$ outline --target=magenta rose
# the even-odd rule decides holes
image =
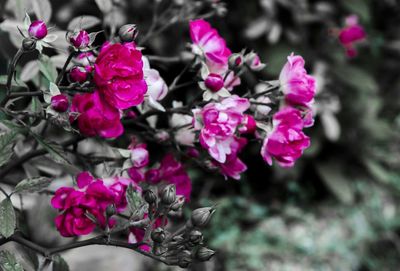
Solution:
[[[120,136],[124,130],[120,120],[120,114],[119,110],[112,107],[101,98],[99,92],[95,91],[94,93],[76,94],[73,99],[72,103],[71,112],[75,112],[77,115],[76,119],[77,119],[79,129],[81,133],[87,136],[94,136],[98,135],[105,138],[114,138]]]
[[[147,85],[144,79],[143,72],[143,68],[142,55],[140,51],[136,49],[134,43],[119,43],[113,44],[109,43],[105,43],[102,48],[99,55],[96,60],[95,65],[94,80],[99,90],[102,94],[107,102],[113,107],[119,109],[124,109],[141,104],[147,91]]]

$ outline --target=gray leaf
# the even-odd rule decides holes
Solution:
[[[0,234],[6,238],[10,237],[14,232],[16,225],[16,218],[13,206],[11,202],[10,198],[5,198],[0,204],[0,222],[1,220],[0,229]]]

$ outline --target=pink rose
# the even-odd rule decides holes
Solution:
[[[190,21],[190,34],[193,44],[192,49],[193,53],[204,56],[208,67],[212,73],[222,74],[227,71],[229,56],[231,55],[231,51],[227,48],[225,40],[221,37],[215,29],[211,27],[209,23],[202,19]]]
[[[297,105],[307,107],[312,103],[316,92],[316,85],[314,77],[308,75],[304,67],[304,59],[300,56],[296,56],[292,53],[288,58],[288,62],[286,63],[281,71],[279,78],[282,90],[285,95],[285,99],[288,104],[293,105]]]
[[[80,49],[86,48],[89,44],[90,42],[90,38],[88,33],[84,30],[82,30],[72,33],[71,34],[69,37],[69,41],[75,48]]]
[[[134,43],[115,44],[105,43],[102,48],[99,55],[96,60],[95,65],[94,81],[105,98],[108,103],[115,108],[120,109],[126,109],[130,107],[138,105],[143,102],[147,90],[147,86],[143,74],[143,68],[142,55],[140,51],[136,49]]]
[[[340,42],[344,47],[346,49],[346,53],[348,57],[354,57],[358,54],[354,46],[354,44],[364,40],[366,37],[366,33],[364,29],[358,22],[358,17],[355,15],[351,15],[346,18],[346,26],[342,29],[340,31],[338,37]]]
[[[86,209],[75,207],[68,210],[55,218],[55,224],[58,230],[63,237],[70,237],[75,236],[86,235],[92,232],[96,228],[96,224],[91,221],[86,215]]]
[[[265,139],[261,150],[261,154],[265,161],[270,165],[272,165],[272,158],[275,158],[279,165],[283,167],[292,167],[297,159],[301,156],[304,150],[310,146],[310,139],[302,131],[304,124],[299,110],[291,107],[287,107],[282,109],[274,115],[273,123],[274,127],[270,135]]]
[[[73,97],[71,112],[75,112],[78,113],[77,118],[78,126],[81,133],[87,136],[94,136],[98,135],[105,138],[114,138],[120,136],[124,130],[120,120],[120,111],[110,106],[101,99],[98,90],[93,93],[77,94]]]

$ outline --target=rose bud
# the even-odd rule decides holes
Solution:
[[[209,222],[213,213],[215,212],[215,209],[211,207],[203,207],[205,208],[200,208],[193,211],[191,217],[191,222],[193,226],[198,227],[205,227]]]
[[[240,54],[236,53],[230,56],[228,61],[230,69],[234,69],[242,66],[244,61],[243,58],[244,57]]]
[[[155,203],[157,199],[157,197],[155,193],[151,190],[145,190],[143,194],[143,197],[146,202],[150,204]]]
[[[115,205],[112,204],[112,205],[107,206],[106,211],[107,218],[108,217],[110,217],[116,214],[117,212]]]
[[[196,230],[192,230],[189,234],[189,241],[194,244],[198,244],[202,242],[203,240],[203,235],[200,231]]]
[[[175,202],[176,198],[176,190],[175,185],[171,184],[169,185],[168,185],[162,190],[161,195],[161,202],[167,205],[169,205]]]
[[[47,34],[47,28],[46,24],[42,21],[41,20],[37,20],[37,21],[32,22],[28,29],[29,36],[36,39],[43,39]]]
[[[246,63],[251,70],[255,71],[259,71],[263,69],[266,65],[263,63],[261,61],[259,57],[256,53],[252,52],[250,52],[246,57]]]
[[[211,259],[215,254],[215,251],[212,250],[205,247],[200,247],[195,253],[195,258],[199,260],[200,261],[207,261]]]
[[[56,111],[62,113],[67,111],[69,107],[69,103],[68,98],[67,96],[63,94],[58,94],[60,95],[56,95],[51,98],[51,107]]]
[[[157,228],[151,232],[151,238],[154,242],[158,243],[162,243],[165,239],[166,235],[163,229],[161,228]]]
[[[185,201],[185,197],[183,196],[177,196],[177,197],[174,203],[170,206],[171,210],[176,211],[177,211],[184,205]]]
[[[28,52],[34,50],[36,47],[36,41],[34,39],[30,38],[25,38],[22,43],[22,47],[24,51]]]
[[[84,67],[76,66],[70,69],[69,77],[70,81],[75,82],[82,83],[86,81],[88,76],[88,72],[87,71]]]
[[[137,28],[135,24],[128,24],[121,26],[118,33],[121,40],[121,41],[126,42],[131,42],[135,40],[138,34],[138,32]]]
[[[204,82],[206,87],[213,92],[218,92],[224,85],[224,81],[222,77],[218,74],[216,74],[212,73],[208,75]]]
[[[257,128],[255,119],[250,115],[246,114],[244,114],[244,119],[241,127],[238,129],[240,133],[245,134],[252,134],[256,131],[256,127]]]
[[[86,48],[89,44],[90,42],[90,38],[88,34],[85,30],[80,30],[78,33],[78,31],[73,33],[70,35],[69,36],[69,41],[75,48],[80,49]]]

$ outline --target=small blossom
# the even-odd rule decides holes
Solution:
[[[88,72],[84,67],[76,66],[70,69],[69,78],[71,82],[73,82],[82,83],[86,81],[88,76]]]
[[[51,97],[51,107],[56,111],[62,113],[67,111],[69,107],[69,101],[67,96],[63,94],[59,94]]]
[[[32,22],[29,27],[28,30],[29,36],[36,39],[42,39],[46,36],[48,32],[46,24],[42,21],[41,20],[37,20],[33,22]]]
[[[351,15],[346,18],[346,26],[342,29],[340,31],[338,37],[341,44],[342,44],[346,51],[346,55],[349,57],[354,57],[358,54],[354,46],[354,44],[358,43],[366,38],[366,33],[363,27],[358,23],[358,19],[357,15]]]
[[[207,77],[204,82],[206,87],[212,91],[212,92],[216,92],[220,90],[220,89],[224,87],[224,81],[222,77],[218,74],[210,73]]]
[[[131,150],[131,160],[134,168],[141,168],[147,166],[149,162],[149,154],[145,146],[146,145],[139,145],[141,146],[135,148]]]
[[[77,49],[82,49],[88,47],[90,42],[90,38],[88,33],[84,30],[80,30],[73,33],[69,36],[69,42]]]

